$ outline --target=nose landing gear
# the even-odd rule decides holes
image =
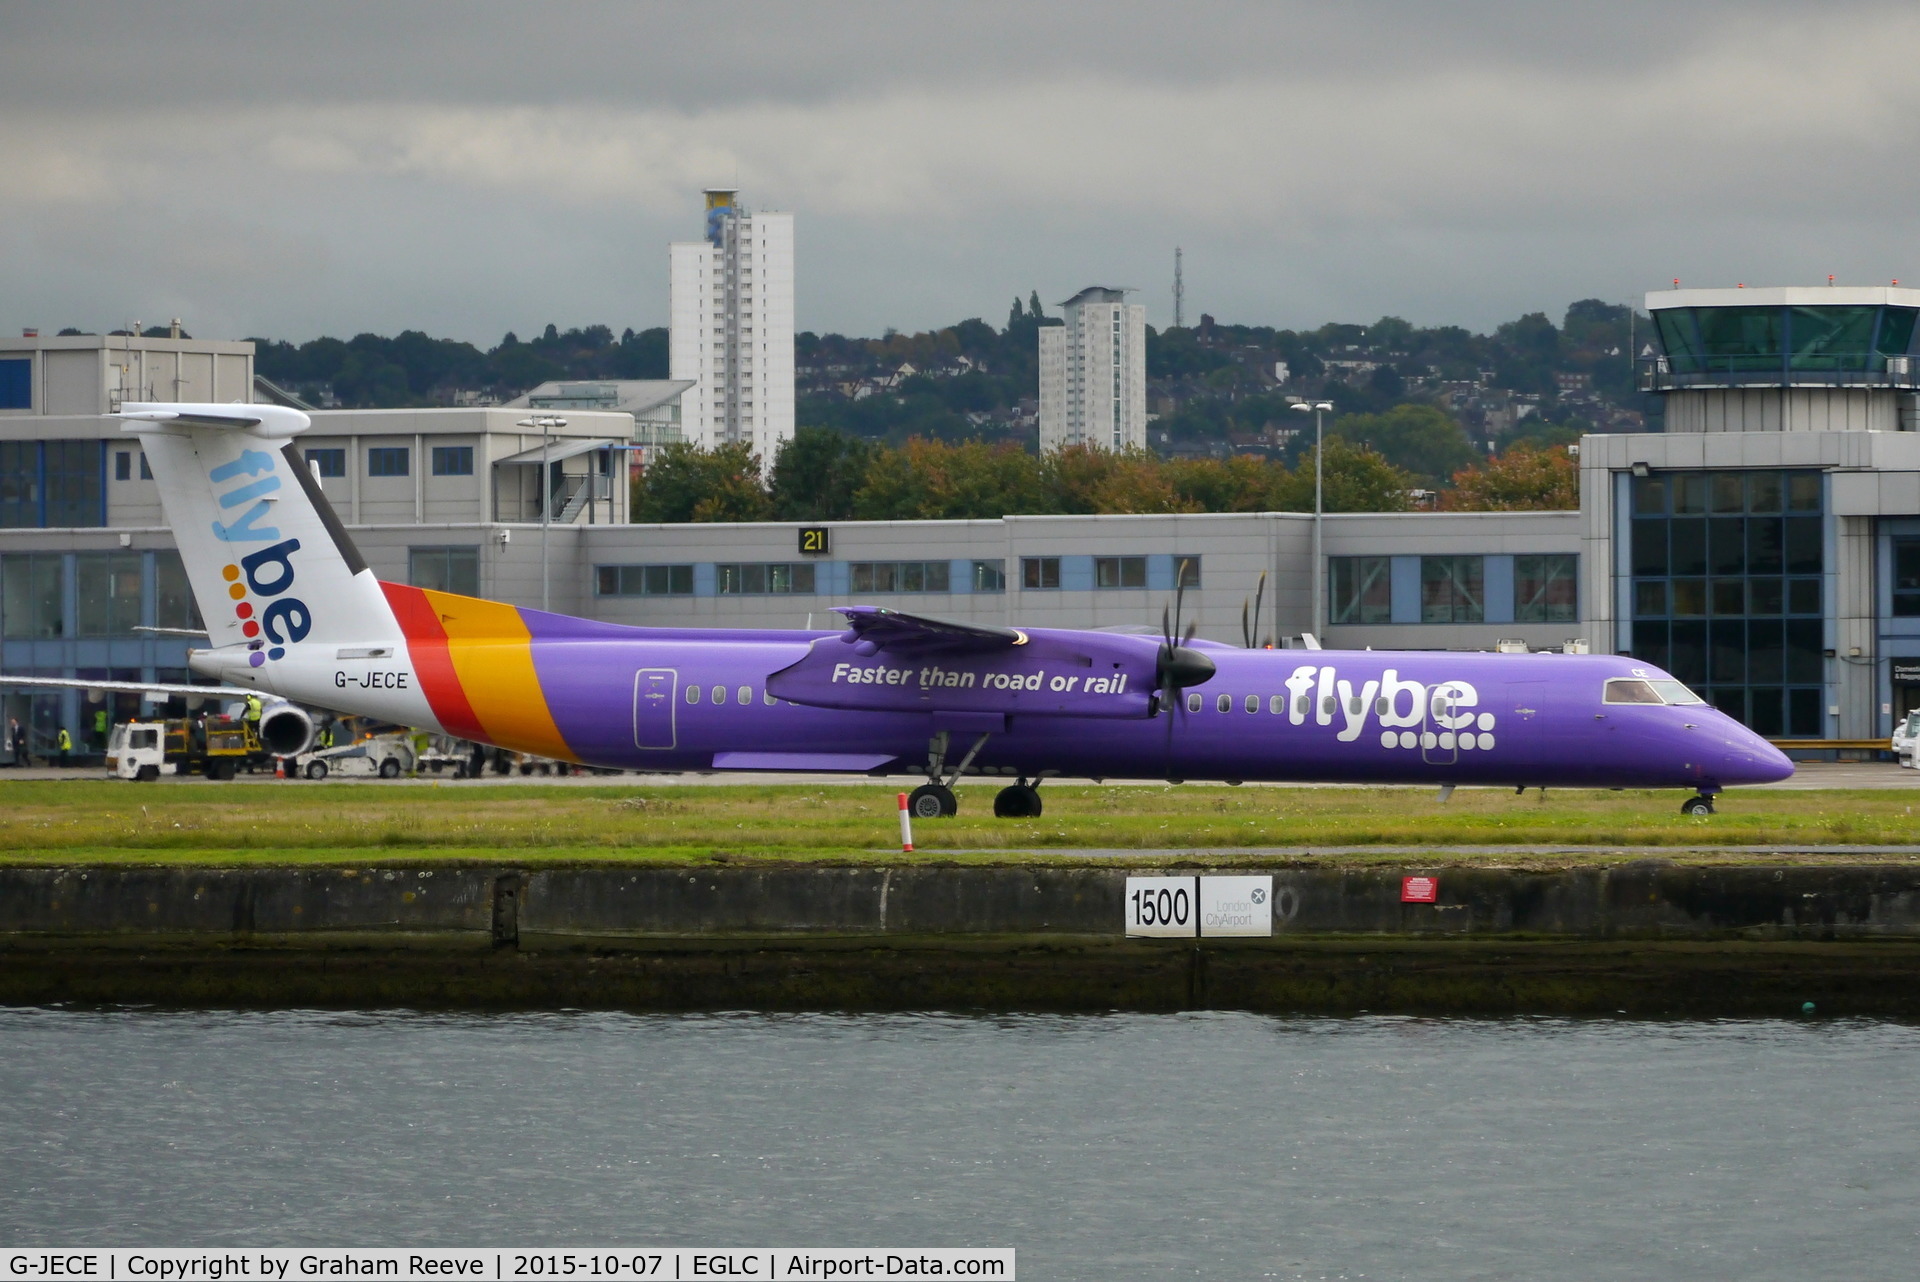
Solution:
[[[1714,814],[1715,810],[1713,795],[1709,793],[1703,792],[1683,802],[1680,809],[1683,815],[1702,817]]]

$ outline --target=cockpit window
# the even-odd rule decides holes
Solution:
[[[1677,680],[1652,680],[1651,685],[1668,705],[1702,704],[1706,701]]]
[[[1634,678],[1620,678],[1607,680],[1605,684],[1604,700],[1605,704],[1647,704],[1658,705],[1664,702],[1650,681]]]
[[[1680,682],[1669,679],[1614,678],[1605,682],[1604,699],[1605,704],[1626,704],[1673,705],[1700,704],[1705,701]]]

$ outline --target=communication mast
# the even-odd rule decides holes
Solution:
[[[1174,328],[1184,328],[1183,250],[1176,246],[1173,291]]]

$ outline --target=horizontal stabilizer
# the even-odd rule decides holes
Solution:
[[[11,674],[0,674],[0,688],[75,689],[150,694],[160,697],[178,696],[220,698],[243,698],[260,692],[239,687],[67,678],[58,678]]]

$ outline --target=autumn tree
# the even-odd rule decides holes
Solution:
[[[1453,511],[1505,511],[1526,510],[1567,511],[1579,509],[1579,471],[1577,461],[1565,448],[1540,448],[1518,443],[1482,465],[1455,472],[1452,489],[1441,493],[1441,508]]]
[[[1332,436],[1325,443],[1322,510],[1326,512],[1388,512],[1412,510],[1410,491],[1417,479],[1402,468],[1396,467],[1376,450]],[[1294,469],[1285,475],[1275,492],[1275,510],[1298,512],[1312,512],[1314,496],[1314,466],[1311,449]]]
[[[1382,413],[1342,415],[1327,428],[1327,435],[1372,448],[1391,464],[1414,475],[1416,483],[1435,488],[1454,471],[1470,465],[1478,456],[1461,425],[1438,407],[1422,404],[1400,404]]]
[[[684,442],[665,446],[633,485],[632,504],[633,520],[640,523],[737,522],[766,520],[772,515],[771,500],[761,478],[761,460],[745,442],[721,444],[708,451]]]

